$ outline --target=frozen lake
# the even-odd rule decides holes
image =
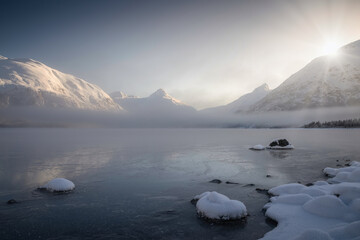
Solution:
[[[325,178],[321,170],[327,166],[334,167],[338,164],[343,165],[347,159],[360,161],[360,129],[0,129],[0,239],[9,239],[174,239],[258,239],[275,226],[267,222],[260,209],[268,200],[266,195],[256,192],[255,188],[270,188],[284,183],[297,182],[306,183]],[[217,191],[233,199],[244,201],[250,215],[245,223],[234,223],[227,225],[210,224],[197,217],[195,207],[190,202],[192,197],[205,191]],[[56,177],[64,177],[74,182],[76,186],[75,192],[65,194],[55,194],[37,191],[37,187]],[[286,137],[296,148],[291,151],[252,151],[247,148],[257,144],[267,145],[273,138]],[[7,201],[13,198],[21,202],[8,206]],[[215,178],[223,180],[221,184],[208,183]],[[240,184],[224,184],[225,180]]]

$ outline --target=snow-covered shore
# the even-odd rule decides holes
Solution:
[[[263,207],[266,209],[266,216],[278,222],[278,226],[273,230],[264,235],[263,240],[280,239],[292,239],[296,240],[315,239],[327,240],[348,239],[360,239],[360,162],[352,162],[349,167],[336,169],[332,168],[325,168],[324,173],[331,177],[326,181],[317,181],[311,187],[296,183],[286,184],[270,189],[269,192],[272,196],[270,202]]]

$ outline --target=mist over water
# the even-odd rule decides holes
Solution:
[[[132,113],[126,112],[119,113],[78,110],[71,110],[51,109],[32,107],[10,107],[12,108],[0,109],[0,125],[14,127],[32,126],[39,127],[99,127],[126,128],[141,127],[139,128],[156,127],[160,128],[165,127],[207,128],[220,127],[231,128],[235,127],[246,128],[299,127],[313,121],[329,121],[360,118],[360,107],[338,107],[328,108],[306,109],[295,111],[240,113],[216,115],[199,112],[191,112],[187,113],[172,111],[174,112],[152,111],[149,109],[148,111]]]

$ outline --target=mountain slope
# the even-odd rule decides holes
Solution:
[[[226,105],[217,107],[209,108],[202,110],[203,113],[212,113],[216,114],[221,113],[227,114],[225,113],[234,113],[246,111],[254,104],[268,95],[271,91],[266,83],[253,90],[251,93],[246,94],[242,96],[236,100]]]
[[[109,95],[105,93],[102,89],[81,79],[68,74],[63,73],[59,71],[49,67],[42,63],[31,59],[11,59],[4,57],[0,57],[0,108],[16,106],[35,106],[55,108],[94,110],[118,111],[123,109],[114,102]]]
[[[152,94],[148,97],[141,98],[133,96],[128,96],[121,92],[115,92],[110,94],[114,101],[120,105],[124,107],[124,109],[131,113],[141,114],[145,113],[152,114],[173,114],[190,113],[194,113],[197,111],[192,107],[187,105],[176,99],[172,97],[168,94],[162,89],[158,89],[157,91]]]
[[[349,106],[360,105],[360,40],[349,44],[341,48],[337,56],[323,56],[315,59],[299,71],[291,76],[278,87],[260,101],[250,108],[250,111],[279,111],[294,110],[306,108],[332,107],[339,106]]]

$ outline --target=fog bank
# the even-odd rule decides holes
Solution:
[[[155,112],[147,111],[143,113],[117,113],[107,112],[51,109],[35,107],[11,107],[13,108],[0,109],[0,126],[5,127],[98,127],[121,128],[150,128],[154,127],[203,128],[260,128],[283,127],[300,127],[307,123],[314,121],[328,121],[360,118],[360,107],[344,107],[313,109],[307,109],[296,111],[268,112],[258,113],[247,113],[216,115],[207,114],[199,112],[179,113],[174,112],[168,113],[159,111]]]

